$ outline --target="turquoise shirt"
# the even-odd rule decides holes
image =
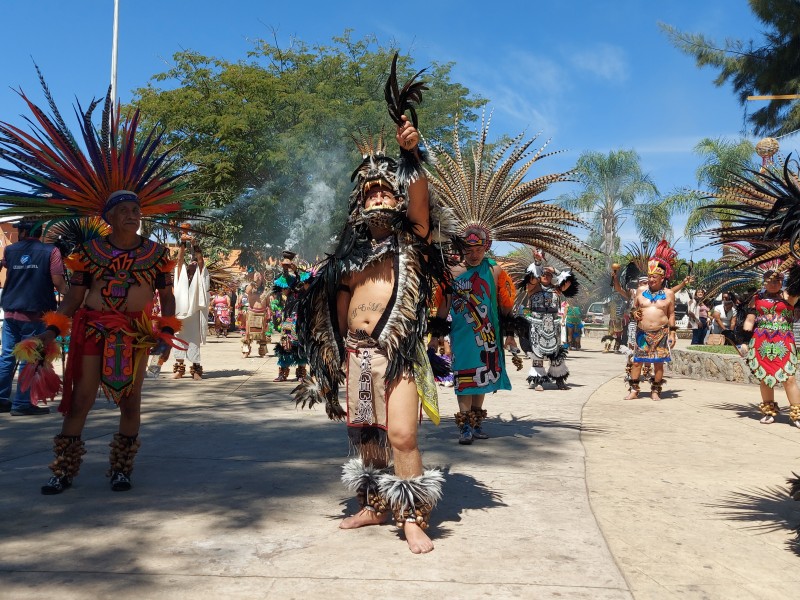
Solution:
[[[493,260],[485,258],[478,266],[469,268],[455,279],[450,314],[452,319],[451,342],[453,353],[454,388],[457,395],[485,394],[503,389],[510,390],[511,386],[506,370],[505,360],[500,334],[496,287],[492,272]]]

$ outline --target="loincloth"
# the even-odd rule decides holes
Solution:
[[[83,356],[102,356],[100,384],[106,397],[118,404],[132,392],[138,368],[141,364],[146,364],[147,349],[135,348],[134,337],[120,332],[109,331],[97,321],[111,313],[81,308],[74,314],[70,338],[70,350],[68,354],[64,380],[64,388],[59,410],[62,414],[67,414],[71,408],[74,383],[81,380]],[[123,315],[132,321],[142,316],[142,311],[126,312],[114,311],[114,315]]]
[[[258,310],[250,308],[248,311],[246,319],[246,334],[249,339],[255,341],[263,341],[265,337],[266,310]]]
[[[348,332],[346,343],[347,362],[346,379],[347,430],[351,448],[363,454],[364,446],[372,446],[368,453],[378,452],[388,459],[390,451],[387,432],[388,422],[388,396],[384,379],[388,363],[387,355],[379,348],[376,340],[361,332]]]
[[[652,330],[644,330],[636,326],[634,345],[634,354],[633,361],[641,363],[662,363],[671,361],[669,342],[669,327],[665,324],[663,327]]]

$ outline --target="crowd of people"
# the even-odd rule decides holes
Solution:
[[[201,241],[182,225],[175,252],[139,234],[143,217],[192,209],[167,153],[159,153],[159,135],[134,131],[140,121],[111,119],[110,131],[91,138],[88,159],[77,145],[58,152],[74,152],[77,159],[53,165],[41,151],[49,143],[45,133],[34,148],[17,132],[5,129],[4,145],[15,150],[16,181],[31,182],[31,194],[0,192],[2,203],[40,204],[42,215],[20,223],[20,241],[5,248],[2,265],[8,271],[0,305],[5,311],[0,362],[0,408],[18,417],[49,413],[39,402],[44,387],[54,396],[61,384],[11,388],[21,345],[38,357],[25,377],[45,379],[56,339],[70,338],[59,410],[65,417],[52,445],[55,456],[43,494],[58,495],[72,486],[85,452],[82,433],[99,387],[120,409],[119,427],[111,443],[108,474],[112,491],[128,491],[140,439],[142,388],[146,373],[156,373],[174,351],[173,378],[204,378],[201,350],[211,326],[220,338],[239,327],[242,357],[266,356],[275,334],[276,383],[293,381],[292,397],[300,407],[323,406],[330,419],[344,421],[353,458],[343,465],[342,481],[358,500],[360,509],[340,523],[344,530],[384,523],[392,514],[412,553],[428,553],[435,547],[426,529],[443,492],[443,470],[424,467],[417,434],[422,413],[440,424],[439,385],[452,388],[459,445],[490,439],[488,396],[510,389],[509,365],[521,371],[524,356],[531,360],[526,382],[534,395],[547,389],[569,390],[568,352],[581,350],[582,317],[575,298],[588,248],[566,229],[578,218],[563,208],[529,201],[540,190],[571,175],[565,172],[522,183],[532,159],[517,167],[531,142],[516,140],[506,161],[476,155],[475,160],[492,167],[493,186],[472,180],[481,174],[443,147],[427,148],[437,159],[427,163],[413,107],[426,87],[412,79],[401,91],[395,79],[387,84],[387,102],[401,156],[390,157],[383,137],[359,136],[360,164],[354,172],[347,219],[334,250],[320,264],[305,268],[291,249],[247,276],[245,286],[214,284]],[[790,405],[789,419],[800,428],[800,392],[795,381],[797,361],[792,328],[794,304],[800,295],[800,275],[783,285],[783,272],[765,271],[762,287],[743,301],[727,290],[716,307],[708,303],[704,289],[695,290],[688,310],[695,344],[705,343],[709,330],[741,347],[761,389],[763,422],[770,425],[778,414],[773,387],[783,383]],[[614,299],[606,350],[627,350],[627,401],[637,400],[643,378],[649,377],[651,400],[661,400],[664,372],[677,336],[675,293],[693,282],[690,276],[675,282],[675,251],[663,240],[635,276],[621,281],[618,266],[612,268]],[[101,219],[111,227],[104,234],[80,240],[65,260],[53,246],[40,242],[42,221],[70,218]],[[495,241],[514,242],[534,248],[531,262],[517,271],[488,252]],[[119,164],[106,155],[116,139],[134,139],[138,132],[146,144],[124,144]],[[35,115],[46,132],[63,121],[52,104],[52,122],[41,110]],[[75,164],[93,164],[96,177],[74,169]],[[81,182],[79,193],[64,182]],[[459,148],[458,130],[451,148]],[[57,139],[73,139],[61,130]]]

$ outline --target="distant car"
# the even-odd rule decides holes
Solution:
[[[607,324],[609,319],[609,302],[595,302],[590,305],[586,313],[585,322],[589,324]]]

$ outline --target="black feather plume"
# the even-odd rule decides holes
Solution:
[[[385,97],[389,114],[392,119],[398,126],[404,124],[401,117],[408,111],[411,117],[411,121],[415,128],[419,128],[415,105],[422,103],[422,92],[429,89],[424,81],[415,81],[426,69],[419,70],[400,90],[397,79],[397,67],[398,53],[395,53],[392,61],[390,73],[384,88]]]

